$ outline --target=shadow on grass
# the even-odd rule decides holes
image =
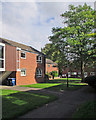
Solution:
[[[62,91],[67,90],[77,90],[87,85],[73,85],[69,84],[67,88],[67,84],[60,84],[62,85],[53,86],[48,88],[44,88],[48,90],[59,91],[61,91],[64,90]]]
[[[68,81],[66,80],[62,80],[56,79],[58,80],[49,80],[48,83],[64,83]],[[76,83],[81,82],[81,80],[67,80],[70,82]]]
[[[50,83],[54,83],[55,82],[56,83],[61,82],[59,83],[64,82],[66,82],[67,80],[67,78],[61,78],[57,79],[49,80]],[[68,81],[72,82],[81,82],[81,79],[79,78],[68,78]]]
[[[14,93],[7,95],[3,95],[2,98],[2,115],[3,119],[13,119],[18,117],[19,116],[24,114],[30,110],[36,109],[37,108],[47,103],[56,99],[57,99],[57,97],[53,95],[52,95],[36,94],[28,92],[16,92],[18,93]]]

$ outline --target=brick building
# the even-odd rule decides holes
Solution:
[[[67,77],[67,73],[68,73],[68,77],[73,77],[80,78],[81,77],[81,73],[80,69],[76,69],[72,68],[74,69],[70,68],[72,69],[68,68],[64,68],[63,70],[62,68],[62,77]],[[84,73],[84,77],[96,75],[96,68],[94,67],[95,68],[90,68],[86,67],[84,71],[86,71]]]
[[[44,82],[45,70],[45,55],[37,50],[33,48],[30,46],[29,46],[15,42],[6,39],[0,38],[0,85],[1,83],[6,84],[7,77],[8,78],[16,78],[16,85],[21,85],[32,84],[40,82]]]
[[[53,71],[57,71],[58,74],[58,70],[57,63],[56,63],[49,59],[46,59],[46,72],[49,73]]]

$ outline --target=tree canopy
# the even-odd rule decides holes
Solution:
[[[54,50],[55,52],[56,54],[56,51],[62,52],[64,56],[62,57],[61,53],[59,57],[64,64],[64,61],[66,56],[67,60],[71,61],[75,61],[75,66],[77,62],[78,63],[79,63],[81,69],[82,79],[84,78],[84,69],[87,64],[88,67],[88,63],[92,62],[93,58],[93,57],[96,53],[96,40],[93,36],[92,38],[92,33],[95,27],[94,23],[95,21],[95,11],[89,6],[85,3],[83,6],[79,5],[80,6],[69,5],[69,11],[64,12],[61,16],[63,18],[63,22],[65,26],[66,27],[57,27],[52,29],[52,33],[53,35],[49,37],[49,41],[51,41],[51,43],[50,45],[54,46]],[[57,60],[57,57],[55,56],[56,57],[55,59]],[[53,53],[54,53],[53,51],[50,51]],[[49,52],[50,50],[50,48],[49,47]],[[67,58],[68,56],[70,59]],[[59,60],[58,63],[59,65]],[[52,50],[52,47],[51,49]]]

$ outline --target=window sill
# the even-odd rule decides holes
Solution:
[[[5,71],[5,68],[0,68],[0,71]]]
[[[22,57],[21,57],[21,59],[27,59]]]
[[[26,77],[26,75],[21,75],[22,77]]]
[[[35,76],[38,78],[43,77],[41,76]]]

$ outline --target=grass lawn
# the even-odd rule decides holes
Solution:
[[[58,91],[67,90],[75,90],[80,88],[85,85],[88,85],[85,83],[81,83],[81,79],[75,78],[70,78],[68,79],[69,83],[69,87],[67,89],[67,79],[65,78],[61,78],[59,79],[49,80],[49,82],[47,83],[40,83],[28,85],[21,85],[21,87],[29,87],[38,88],[42,88],[52,90]]]
[[[60,85],[62,83],[38,83],[36,84],[24,85],[19,85],[22,87],[27,87],[40,88],[47,88]]]
[[[49,102],[57,99],[57,97],[53,95],[41,94],[37,93],[39,94],[35,93],[37,94],[29,92],[24,92],[11,90],[3,89],[1,93],[0,92],[0,96],[2,96],[2,115],[3,119],[6,118],[8,118],[13,119],[18,117],[19,116],[24,114],[30,110],[32,110],[41,106]]]
[[[80,106],[77,110],[73,115],[72,118],[95,118],[96,120],[96,100],[94,101],[90,101],[83,103],[85,104],[80,105]]]

